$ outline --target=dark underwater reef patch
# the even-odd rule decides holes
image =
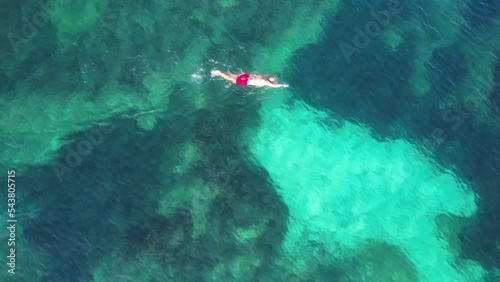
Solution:
[[[497,59],[495,66],[494,80],[496,84],[487,95],[491,112],[491,122],[484,124],[478,124],[470,119],[463,120],[463,124],[450,136],[450,143],[459,141],[460,147],[448,151],[447,146],[435,151],[435,158],[445,166],[456,166],[462,175],[473,183],[472,187],[478,196],[478,211],[474,220],[464,228],[460,236],[463,257],[475,259],[488,269],[500,266],[500,253],[497,248],[500,231],[500,221],[496,215],[500,214],[500,180],[498,176],[500,172],[500,132],[498,122],[500,115],[498,110],[500,103],[500,59]],[[473,116],[475,112],[467,112]],[[439,120],[434,122],[439,125]]]
[[[466,29],[479,32],[484,31],[490,29],[492,25],[496,25],[500,24],[500,3],[496,0],[473,0],[468,2],[468,8],[465,12],[465,16],[467,23]]]
[[[497,129],[496,135],[488,134],[488,127],[481,130],[471,130],[467,135],[460,139],[463,145],[463,149],[467,154],[467,159],[457,160],[456,162],[464,174],[474,181],[474,189],[478,196],[478,210],[475,221],[467,226],[463,231],[461,235],[462,248],[464,257],[476,259],[484,266],[489,269],[500,266],[500,253],[498,250],[498,238],[500,238],[500,220],[497,215],[500,214],[500,181],[498,177],[500,171],[500,135]]]
[[[231,118],[231,109],[224,108],[216,110],[201,110],[196,113],[192,129],[202,155],[199,161],[180,178],[186,179],[195,179],[200,178],[204,180],[204,186],[218,186],[220,192],[210,205],[206,220],[208,225],[204,233],[193,237],[194,217],[199,216],[195,211],[194,203],[178,205],[170,216],[161,215],[153,213],[134,216],[126,229],[124,247],[116,246],[120,255],[133,261],[138,256],[148,254],[164,269],[168,269],[171,277],[193,281],[202,280],[205,275],[221,264],[245,257],[272,260],[276,257],[281,242],[286,231],[287,208],[277,194],[265,171],[249,164],[246,150],[234,142],[239,130],[248,120],[244,118],[238,119]],[[237,240],[235,235],[247,229],[254,230],[259,234],[257,238],[246,241]],[[169,187],[162,187],[163,191],[170,189],[171,185],[184,185],[179,177],[162,175],[169,180]],[[156,196],[148,198],[157,198],[162,192],[158,190],[151,193]],[[266,272],[264,263],[259,273]],[[228,158],[233,160],[235,164],[228,163]]]
[[[495,64],[495,69],[494,73],[493,80],[495,84],[493,88],[489,94],[490,107],[498,122],[499,124],[500,122],[500,52],[496,53],[497,60]],[[500,128],[500,125],[496,126]]]
[[[466,75],[466,69],[464,56],[456,46],[451,46],[451,47],[436,49],[427,67],[429,79],[433,86],[432,92],[437,94],[446,95],[456,86],[460,83],[464,82]]]
[[[135,143],[131,141],[141,136],[132,137],[128,127],[136,127],[135,123],[116,120],[112,122],[116,127],[90,155],[84,157],[82,163],[60,182],[50,166],[31,170],[25,176],[35,180],[38,185],[26,190],[31,209],[36,211],[27,222],[25,230],[25,237],[32,247],[43,252],[51,263],[44,263],[38,266],[43,273],[45,281],[74,281],[75,277],[85,280],[91,279],[93,266],[102,258],[108,255],[114,250],[122,248],[125,239],[135,238],[127,241],[140,246],[142,242],[141,235],[144,231],[137,226],[145,227],[158,220],[154,216],[156,203],[148,200],[147,196],[150,191],[158,188],[155,166],[156,156],[163,150],[161,134],[148,136],[157,141],[152,141],[146,150],[140,148],[145,142]],[[65,152],[61,152],[61,158],[55,161],[64,163]],[[77,134],[73,137],[76,143],[83,137]],[[51,188],[39,189],[39,186]]]
[[[330,21],[325,27],[324,35],[319,43],[311,46],[298,52],[295,58],[296,71],[293,75],[294,84],[300,91],[299,97],[317,108],[328,108],[339,117],[356,122],[360,121],[378,128],[381,134],[390,134],[395,121],[400,117],[406,115],[414,106],[416,99],[411,93],[410,86],[408,82],[412,69],[410,60],[416,41],[408,40],[392,54],[378,37],[372,38],[369,46],[352,55],[350,64],[341,52],[340,43],[352,39],[354,32],[352,28],[371,19],[370,10],[366,7],[357,7],[356,17],[352,17],[351,5],[346,3],[340,11],[334,21]]]
[[[194,166],[191,173],[195,176],[201,177],[208,186],[214,184],[222,188],[221,194],[216,197],[212,204],[208,217],[211,227],[204,239],[203,244],[209,244],[212,257],[223,261],[235,256],[240,256],[246,248],[255,248],[255,255],[261,259],[271,263],[278,255],[281,242],[285,235],[287,228],[288,209],[279,196],[266,171],[256,166],[249,157],[248,148],[235,142],[238,134],[238,128],[244,128],[253,125],[256,112],[251,111],[252,118],[233,118],[238,115],[232,106],[220,111],[212,111],[202,110],[198,112],[194,128],[198,144],[203,155],[200,162]],[[235,243],[233,235],[239,229],[254,228],[259,225],[258,231],[260,235],[248,245],[242,245]],[[269,272],[268,265],[264,263],[256,272],[262,275]]]

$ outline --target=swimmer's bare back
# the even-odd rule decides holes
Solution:
[[[281,87],[289,87],[289,84],[279,84],[275,76],[269,76],[248,74],[244,73],[244,74],[237,75],[235,74],[222,72],[218,70],[211,70],[211,77],[220,77],[237,85],[242,86],[266,87],[280,88]]]

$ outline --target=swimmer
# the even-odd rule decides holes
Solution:
[[[276,88],[285,87],[289,87],[289,84],[282,84],[278,83],[276,76],[255,75],[251,75],[246,73],[238,75],[235,74],[222,72],[218,70],[211,70],[211,77],[220,77],[233,83],[240,86],[270,87]]]

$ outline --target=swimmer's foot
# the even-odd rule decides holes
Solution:
[[[211,73],[211,77],[221,76],[221,72],[218,70],[212,70]]]

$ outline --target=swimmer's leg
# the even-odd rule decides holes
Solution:
[[[217,76],[229,81],[233,82],[234,83],[236,81],[237,75],[229,73],[222,72],[218,70],[212,70],[211,72],[211,76],[214,77],[216,77]]]

